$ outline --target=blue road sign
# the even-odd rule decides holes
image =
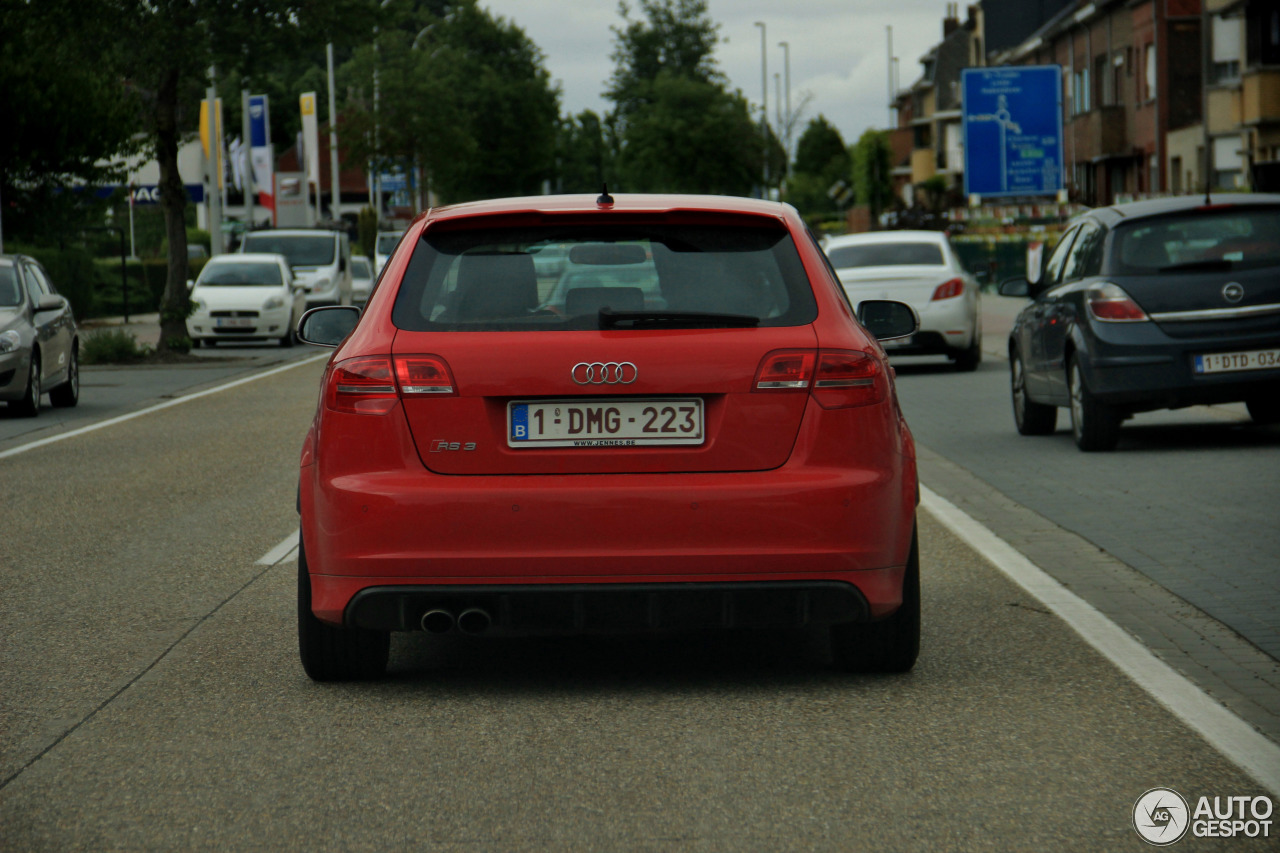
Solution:
[[[1062,67],[1055,65],[965,69],[962,76],[963,94],[963,124],[965,144],[965,190],[967,195],[988,196],[1032,196],[1056,194],[1063,186]]]

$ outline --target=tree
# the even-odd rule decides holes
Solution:
[[[605,183],[617,183],[614,161],[614,144],[611,125],[603,120],[593,111],[587,110],[576,116],[561,119],[556,139],[556,162],[554,190],[559,193],[582,193],[599,191]]]
[[[835,179],[845,178],[849,176],[852,163],[846,144],[838,130],[826,120],[824,116],[820,115],[809,123],[797,144],[793,173],[823,176],[829,176]]]
[[[4,2],[0,10],[0,115],[4,116],[4,128],[0,135],[0,201],[4,209],[3,235],[28,240],[69,236],[102,212],[92,194],[63,192],[68,186],[103,183],[116,177],[119,170],[102,165],[105,159],[135,149],[136,118],[121,79],[102,66],[100,44],[72,37],[79,31],[100,31],[108,25],[100,5],[59,0],[42,0],[38,3]]]
[[[839,204],[830,194],[831,188],[843,180],[847,185],[852,179],[852,158],[838,130],[820,115],[809,123],[798,142],[793,172],[787,186],[787,200],[808,216],[832,213],[839,209]]]
[[[891,170],[891,151],[886,132],[869,129],[860,137],[853,150],[853,177],[858,203],[870,207],[873,222],[877,221],[880,214],[892,204],[893,192]]]
[[[100,63],[122,75],[133,97],[149,146],[159,165],[161,202],[168,244],[168,266],[166,284],[160,307],[161,331],[158,352],[189,347],[185,326],[189,303],[185,282],[187,278],[186,193],[176,164],[180,143],[198,126],[199,102],[213,68],[222,74],[234,69],[251,78],[267,72],[280,58],[307,52],[326,42],[363,36],[372,20],[370,0],[159,0],[74,0],[75,13],[107,17],[112,34]],[[102,51],[100,29],[81,26],[68,35],[95,39]]]
[[[618,139],[617,170],[624,190],[748,194],[759,182],[765,156],[780,164],[774,167],[780,177],[785,165],[785,153],[775,138],[766,139],[752,117],[750,106],[740,92],[729,92],[713,57],[719,27],[707,17],[705,0],[640,0],[641,19],[632,19],[627,3],[618,4],[624,24],[614,28],[616,67],[606,94],[616,105],[610,118]]]
[[[450,4],[424,4],[400,20],[398,26],[379,32],[376,50],[371,46],[358,49],[341,76],[353,92],[343,119],[348,126],[348,155],[359,160],[370,159],[383,166],[396,162],[418,165],[444,202],[487,197],[536,193],[552,173],[558,112],[558,91],[553,87],[540,50],[520,28],[481,9],[474,0],[459,0]],[[378,109],[373,111],[374,71],[378,79]]]

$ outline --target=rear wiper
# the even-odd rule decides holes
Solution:
[[[748,315],[701,312],[692,312],[661,310],[649,311],[615,311],[605,306],[598,313],[600,328],[627,328],[632,329],[653,328],[749,328],[758,326],[761,318]]]
[[[1192,261],[1158,268],[1158,272],[1192,271],[1197,270],[1212,271],[1229,270],[1233,268],[1234,262],[1228,259],[1206,259],[1204,260]]]

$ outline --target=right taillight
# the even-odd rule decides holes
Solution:
[[[1089,287],[1085,294],[1085,300],[1088,312],[1096,319],[1103,322],[1142,322],[1150,320],[1141,307],[1118,285],[1111,283],[1099,283]]]
[[[825,351],[819,351],[817,371],[814,382],[813,396],[822,407],[828,409],[849,408],[877,403],[884,399],[886,381],[880,363],[868,353],[857,351]]]
[[[859,351],[835,350],[790,350],[768,353],[758,369],[754,386],[755,391],[788,391],[807,390],[822,407],[828,409],[848,408],[873,404],[885,399],[887,380],[879,362],[872,355]]]

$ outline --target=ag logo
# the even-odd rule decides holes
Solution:
[[[1153,788],[1144,793],[1134,804],[1132,818],[1133,826],[1143,840],[1155,846],[1166,846],[1176,843],[1186,834],[1190,821],[1190,813],[1186,800],[1174,790],[1166,788]]]

